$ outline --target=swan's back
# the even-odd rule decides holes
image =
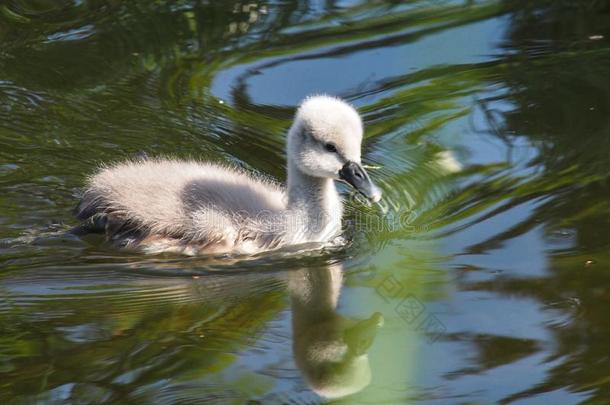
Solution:
[[[92,224],[102,223],[109,238],[160,250],[184,251],[185,245],[199,246],[199,250],[214,252],[234,249],[236,242],[252,236],[244,235],[253,233],[243,225],[263,214],[278,214],[286,210],[284,190],[277,184],[261,177],[255,177],[237,169],[192,161],[178,161],[166,159],[154,159],[123,162],[103,169],[89,179],[89,183],[82,200],[76,210],[77,217]]]

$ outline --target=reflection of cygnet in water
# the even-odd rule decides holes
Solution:
[[[261,333],[265,320],[258,318],[259,313],[266,313],[256,305],[267,305],[261,298],[269,294],[271,301],[280,299],[277,292],[288,290],[291,300],[293,358],[309,389],[327,399],[342,397],[359,392],[371,382],[371,372],[367,353],[370,348],[383,321],[381,314],[375,313],[370,318],[358,321],[341,316],[335,311],[342,286],[342,267],[337,265],[290,270],[277,273],[254,271],[238,273],[207,274],[190,278],[177,277],[152,279],[146,278],[143,286],[148,290],[158,287],[163,289],[164,293],[155,299],[165,303],[170,296],[173,303],[192,303],[197,306],[206,306],[211,308],[227,306],[222,310],[237,314],[228,323],[212,326],[221,328],[227,325],[237,329],[233,331],[240,344],[245,344],[238,338],[255,330]],[[156,270],[176,270],[176,263],[153,263]],[[202,261],[198,261],[196,267],[201,268]],[[200,318],[192,321],[200,323]]]
[[[327,268],[305,269],[294,272],[290,275],[289,286],[292,301],[293,331],[293,348],[295,361],[311,389],[325,398],[337,398],[346,396],[360,391],[370,383],[371,374],[367,352],[374,340],[378,329],[383,323],[382,315],[376,312],[368,319],[360,321],[348,320],[335,312],[342,282],[342,269],[338,264]]]

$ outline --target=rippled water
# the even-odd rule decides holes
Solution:
[[[610,2],[604,1],[292,1],[8,0],[0,4],[0,402],[239,403],[317,403],[335,400],[358,403],[606,403],[610,397],[610,325],[606,317],[610,299]],[[86,178],[99,164],[127,158],[139,152],[228,162],[284,180],[284,136],[297,103],[311,93],[330,93],[346,98],[361,110],[366,124],[365,161],[385,193],[384,207],[369,207],[347,197],[346,247],[315,252],[286,252],[234,259],[151,256],[115,249],[96,237],[77,238],[64,232],[76,223],[71,213]],[[303,293],[311,290],[311,305],[302,305]]]

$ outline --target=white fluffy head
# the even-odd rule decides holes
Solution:
[[[289,132],[287,142],[287,150],[288,160],[304,173],[315,177],[338,178],[338,173],[345,163],[349,161],[360,163],[361,157],[361,145],[363,134],[363,128],[362,121],[357,111],[350,105],[344,101],[334,97],[321,95],[310,97],[304,100],[297,111],[293,124]]]

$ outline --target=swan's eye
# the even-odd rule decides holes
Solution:
[[[332,143],[326,143],[324,146],[324,147],[328,152],[335,153],[337,152],[337,150],[336,146]]]

